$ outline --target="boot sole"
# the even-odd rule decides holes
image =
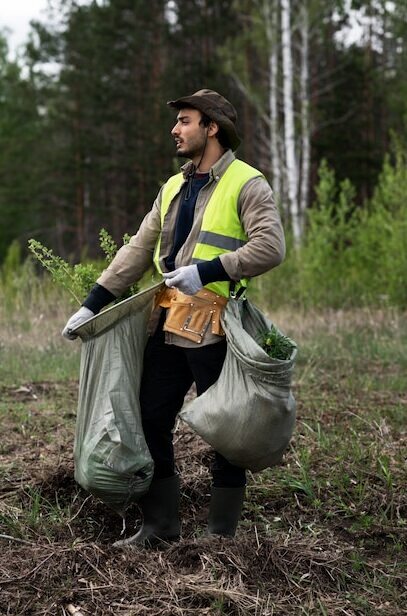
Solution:
[[[132,541],[132,538],[117,541],[111,546],[114,548],[151,548],[160,545],[172,543],[177,541],[180,539],[180,535],[171,536],[165,537],[154,536],[141,540],[135,538]]]

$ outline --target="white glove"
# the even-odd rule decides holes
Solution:
[[[70,340],[74,340],[77,338],[77,334],[73,334],[70,330],[74,329],[95,315],[91,310],[86,307],[82,306],[68,321],[62,331],[62,336]]]
[[[175,287],[185,294],[190,295],[196,294],[203,287],[198,270],[197,265],[190,265],[188,266],[183,266],[169,273],[164,273],[165,283],[168,287]]]

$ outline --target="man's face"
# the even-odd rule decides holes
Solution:
[[[181,109],[177,116],[177,121],[170,134],[175,138],[177,156],[188,158],[193,160],[202,155],[205,145],[207,130],[200,122],[202,116],[200,111],[193,109]]]

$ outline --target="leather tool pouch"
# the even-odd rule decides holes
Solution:
[[[204,289],[193,296],[186,295],[181,292],[174,289],[169,289],[161,292],[157,298],[156,304],[168,309],[165,323],[163,329],[194,342],[200,344],[208,330],[217,335],[224,335],[220,320],[222,310],[227,303],[227,299],[208,290]]]

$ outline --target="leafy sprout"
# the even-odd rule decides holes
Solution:
[[[118,249],[117,245],[113,239],[107,231],[103,227],[99,233],[99,239],[101,248],[105,254],[105,256],[107,263],[110,263],[113,259]]]
[[[258,339],[259,344],[270,357],[275,359],[286,360],[290,359],[294,349],[294,345],[290,339],[277,330],[277,329],[274,325],[270,330],[260,333]]]
[[[98,266],[93,263],[81,263],[72,265],[53,253],[53,251],[34,239],[29,239],[28,244],[29,250],[40,263],[51,275],[53,281],[66,289],[78,304],[81,304],[83,300],[89,293],[96,281],[106,263],[109,264],[113,259],[117,251],[117,245],[109,234],[105,229],[101,229],[99,234],[100,246],[105,255],[105,263]],[[130,296],[138,291],[138,286],[134,283],[127,292],[120,297],[118,301]],[[129,243],[130,237],[127,233],[123,238],[123,244]]]

